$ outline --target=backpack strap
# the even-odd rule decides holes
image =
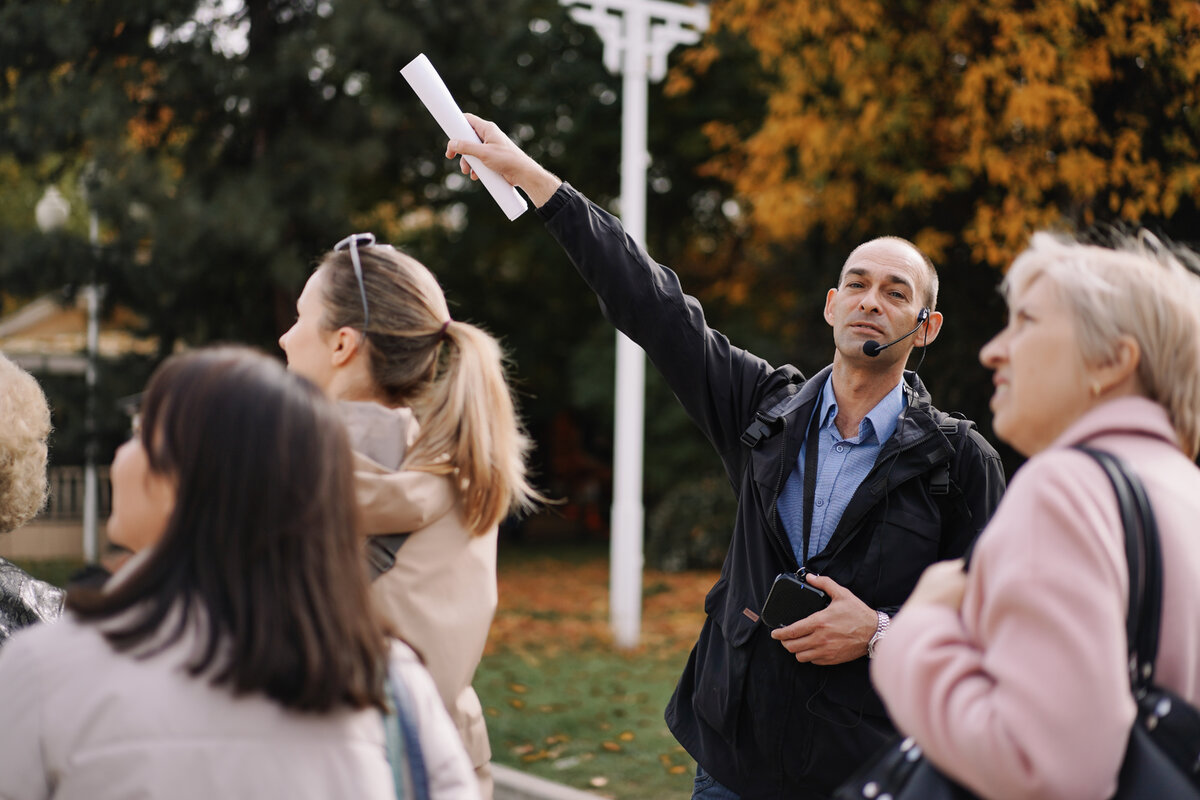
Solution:
[[[366,557],[370,580],[374,580],[384,573],[391,569],[395,562],[397,552],[411,534],[407,533],[375,535],[368,537],[366,548]]]
[[[780,426],[779,422],[798,391],[801,384],[795,383],[788,383],[785,387],[773,393],[766,399],[755,413],[755,418],[746,429],[740,437],[743,444],[751,448],[756,447],[764,438],[768,438],[778,431]],[[766,411],[761,409],[765,407]]]
[[[951,468],[965,444],[970,431],[975,424],[959,412],[950,412],[945,415],[938,424],[939,431],[946,437],[953,449],[953,454],[950,459],[938,466],[930,475],[930,493],[941,508],[944,519],[956,513],[969,522],[973,520],[973,514],[960,487],[950,478]]]
[[[942,464],[938,470],[931,475],[930,482],[930,494],[937,496],[946,496],[950,494],[952,482],[950,478],[950,469],[951,459]],[[966,421],[952,415],[938,423],[939,431],[950,441],[953,447],[955,441],[953,437],[960,433],[960,425]],[[955,454],[958,449],[955,445]]]
[[[386,683],[388,712],[384,716],[385,737],[388,760],[392,769],[394,786],[398,800],[409,800],[407,789],[412,788],[411,800],[430,800],[429,778],[421,742],[418,716],[414,700],[408,687],[399,671],[389,668]]]

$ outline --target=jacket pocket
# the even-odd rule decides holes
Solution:
[[[937,517],[923,517],[893,509],[880,521],[867,524],[874,526],[874,533],[864,563],[870,566],[859,570],[860,576],[850,587],[865,602],[876,608],[898,607],[907,599],[925,567],[940,559],[941,536]],[[865,576],[873,576],[868,580],[864,580]]]
[[[830,720],[842,725],[856,725],[864,716],[882,718],[887,718],[886,710],[880,698],[874,690],[869,678],[869,660],[864,658],[827,668],[823,676],[820,696],[841,710],[831,713],[838,719]],[[817,711],[818,716],[824,716],[830,712],[823,713]]]
[[[757,624],[747,617],[731,620],[726,605],[726,581],[722,577],[709,593],[705,601],[705,609],[709,619],[696,645],[695,689],[692,701],[695,712],[711,727],[722,734],[728,740],[732,740],[736,732],[750,654],[746,645]]]

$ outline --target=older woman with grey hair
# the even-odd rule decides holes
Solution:
[[[47,441],[51,428],[49,407],[41,389],[34,377],[0,354],[0,420],[4,421],[0,429],[0,533],[11,531],[23,525],[41,509],[47,496],[46,468],[48,451]]]
[[[1118,501],[1100,465],[1073,446],[1082,444],[1117,455],[1144,483],[1157,519],[1163,561],[1161,631],[1155,683],[1198,705],[1200,688],[1200,471],[1193,462],[1200,448],[1200,289],[1194,253],[1166,246],[1146,233],[1103,248],[1043,233],[1014,262],[1003,285],[1009,308],[1009,324],[981,350],[981,361],[995,373],[992,403],[995,434],[1029,459],[1015,476],[993,519],[980,536],[967,573],[957,561],[931,565],[899,613],[870,668],[873,680],[899,728],[913,737],[933,764],[983,798],[1105,798],[1113,796],[1135,713],[1128,669],[1125,621],[1130,589]]]
[[[6,533],[22,526],[40,511],[47,497],[47,442],[51,427],[49,406],[41,389],[34,377],[0,354],[0,533]],[[59,589],[36,579],[0,557],[0,643],[4,642],[17,628],[58,617],[64,596]]]

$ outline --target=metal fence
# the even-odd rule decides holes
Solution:
[[[84,500],[84,466],[55,466],[48,469],[49,495],[47,506],[39,515],[39,519],[54,520],[79,520],[83,518]],[[111,486],[109,478],[109,466],[97,466],[98,516],[102,521],[109,515],[111,508]]]

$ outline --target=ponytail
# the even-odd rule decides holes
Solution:
[[[462,492],[467,526],[476,534],[486,533],[512,511],[528,511],[539,496],[526,478],[526,460],[531,444],[520,425],[504,371],[504,357],[499,344],[490,334],[471,324],[455,321],[446,326],[442,369],[423,399],[418,415],[423,427],[405,464],[420,464],[417,468],[444,474],[455,473]]]
[[[434,276],[418,261],[385,244],[359,248],[364,285],[370,312],[370,325],[366,327],[356,278],[348,252],[327,253],[320,268],[328,276],[324,284],[325,327],[334,330],[346,326],[365,331],[372,380],[379,393],[395,406],[410,406],[421,425],[420,433],[404,460],[403,468],[453,476],[462,496],[468,529],[480,536],[496,526],[512,511],[526,511],[543,498],[526,479],[526,461],[531,445],[520,423],[505,373],[501,345],[487,332],[471,324],[451,320],[444,296]]]

